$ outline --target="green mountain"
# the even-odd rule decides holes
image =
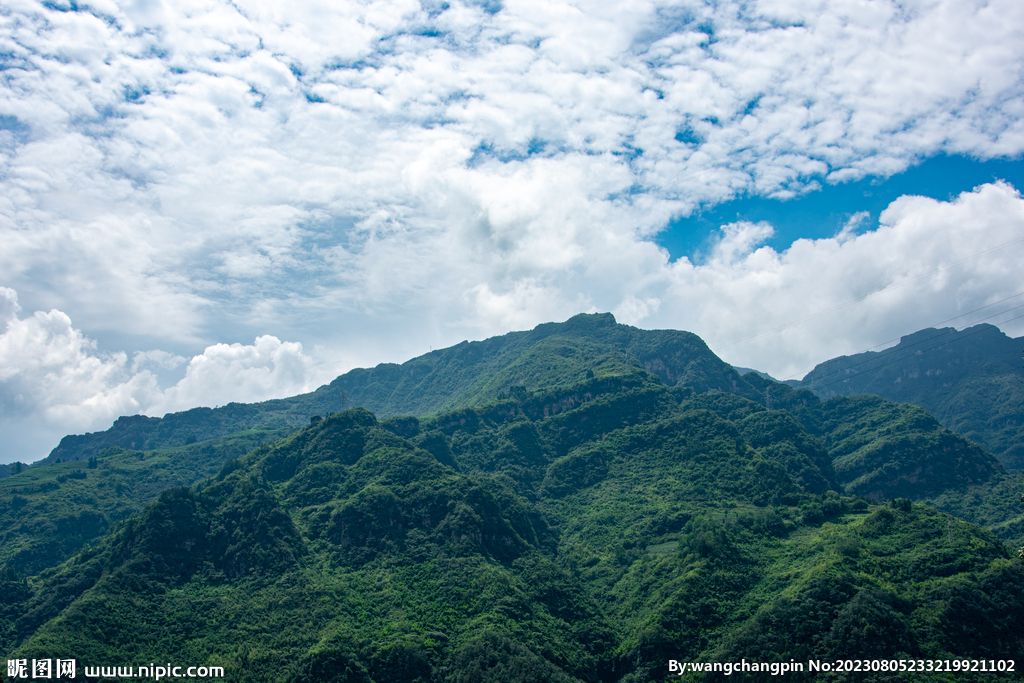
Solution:
[[[672,330],[648,331],[616,323],[612,314],[580,314],[563,323],[545,323],[528,332],[515,332],[478,342],[466,342],[421,356],[402,364],[384,363],[370,369],[354,369],[309,394],[252,404],[232,403],[217,409],[199,408],[158,418],[138,415],[119,418],[108,431],[67,436],[41,463],[86,459],[111,447],[146,450],[177,447],[250,429],[298,428],[308,423],[309,417],[338,411],[345,407],[362,406],[379,416],[412,415],[424,416],[486,403],[521,386],[529,390],[581,381],[588,373],[609,374],[641,368],[660,377],[668,386],[687,386],[699,391],[713,389],[742,392],[748,388],[731,367],[714,355],[700,338],[691,333]]]
[[[62,561],[84,543],[102,534],[115,521],[139,510],[161,491],[174,486],[189,485],[215,473],[228,458],[308,424],[311,417],[326,415],[350,406],[363,406],[383,417],[406,414],[422,416],[485,403],[508,393],[577,382],[590,375],[619,374],[645,368],[672,385],[749,392],[749,387],[694,334],[670,330],[648,331],[617,324],[611,314],[579,315],[563,323],[543,324],[531,331],[512,333],[480,342],[465,342],[406,362],[354,370],[309,394],[252,404],[233,403],[217,408],[198,408],[157,418],[139,415],[120,417],[107,431],[64,437],[50,455],[17,477],[0,479],[0,533],[4,533],[0,561],[29,574]],[[81,467],[94,458],[103,463],[93,479],[78,479],[89,473]],[[113,499],[107,499],[106,489],[117,492]]]
[[[89,665],[164,663],[224,668],[227,680],[305,682],[362,681],[481,682],[718,680],[714,675],[670,673],[669,661],[728,664],[863,660],[1004,660],[1024,645],[1024,565],[992,533],[901,497],[881,505],[843,492],[844,487],[881,498],[917,485],[930,492],[948,485],[981,485],[1000,471],[992,456],[940,426],[924,411],[875,398],[820,401],[809,392],[777,387],[771,409],[730,392],[671,387],[649,372],[606,373],[544,390],[513,389],[502,399],[426,418],[402,417],[380,421],[362,407],[331,415],[226,463],[215,477],[164,494],[68,561],[26,580],[7,570],[0,588],[0,647],[12,660],[74,655],[82,681]],[[833,676],[837,680],[896,681],[888,670]],[[927,680],[1018,679],[1014,674],[930,675]],[[820,680],[807,670],[786,674],[794,680]],[[743,680],[775,680],[769,670]]]
[[[153,451],[137,451],[113,447],[84,461],[71,461],[23,468],[22,473],[0,480],[0,566],[31,575],[61,563],[87,543],[101,537],[118,521],[140,511],[166,489],[188,485],[215,475],[225,461],[244,454],[264,443],[276,441],[294,430],[248,430],[193,444]]]
[[[873,396],[820,397],[751,373],[741,376],[690,333],[623,327],[608,315],[579,315],[569,321],[437,351],[402,364],[353,371],[310,394],[280,401],[197,410],[156,418],[121,418],[109,431],[65,439],[46,461],[0,481],[0,649],[14,660],[73,655],[84,666],[156,662],[224,668],[229,681],[598,681],[713,680],[700,672],[668,672],[668,660],[706,663],[916,659],[1004,658],[1024,647],[1024,567],[1013,548],[1024,543],[1024,474],[1008,474],[988,451],[944,427],[924,408]],[[834,675],[835,680],[897,680],[889,671]],[[987,680],[990,675],[950,673],[927,680]],[[770,680],[771,672],[746,672],[744,680]],[[805,681],[821,675],[797,671],[786,675]]]
[[[1024,469],[1024,371],[1021,358],[1024,351],[1024,338],[1010,338],[993,325],[983,324],[958,331],[953,328],[928,329],[903,337],[897,346],[885,350],[835,358],[817,366],[798,386],[812,391],[823,398],[864,394],[874,394],[891,401],[921,406],[934,415],[943,425],[980,445],[998,458],[1006,469],[1016,471]]]
[[[174,486],[189,485],[214,474],[226,460],[308,424],[311,417],[329,414],[348,406],[365,406],[383,417],[404,414],[421,415],[482,404],[503,395],[580,381],[588,376],[630,373],[644,366],[667,383],[702,390],[713,388],[750,393],[751,389],[694,334],[670,330],[648,331],[617,324],[611,314],[579,315],[563,323],[543,324],[531,331],[513,333],[479,342],[466,342],[406,362],[354,370],[309,394],[252,404],[233,403],[219,408],[198,408],[157,418],[139,415],[120,417],[107,431],[65,437],[49,456],[17,476],[0,479],[0,562],[29,575],[62,562],[85,543],[102,535],[116,521],[138,511],[161,491]],[[85,463],[99,464],[93,473]]]
[[[739,366],[731,366],[742,376],[753,373],[764,379],[786,384],[789,386],[799,386],[799,382],[795,380],[789,380],[782,382],[769,374],[750,368]]]
[[[942,509],[995,530],[1004,538],[1024,537],[1014,496],[1017,478],[1004,475],[981,451],[953,438],[922,412],[867,399],[821,403],[813,397],[750,374],[742,376],[715,356],[696,335],[670,330],[648,331],[617,324],[610,314],[579,315],[568,321],[439,350],[404,363],[354,370],[310,394],[255,404],[231,404],[217,409],[201,408],[156,418],[142,416],[120,417],[107,432],[65,437],[48,458],[17,476],[0,480],[0,562],[29,575],[60,563],[87,542],[101,536],[114,522],[138,511],[164,489],[198,482],[216,472],[226,460],[279,438],[308,423],[311,416],[330,414],[346,404],[365,406],[384,417],[401,414],[425,415],[483,404],[501,397],[524,396],[536,388],[569,385],[592,376],[613,376],[645,370],[668,386],[716,396],[718,402],[743,403],[747,412],[773,401],[828,447],[817,465],[846,491],[878,500],[899,496],[935,502]],[[931,461],[936,449],[969,453],[968,466],[951,457],[941,458],[938,470]],[[851,425],[882,425],[855,430]]]

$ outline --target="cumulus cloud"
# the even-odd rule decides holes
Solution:
[[[721,236],[715,243],[711,253],[711,261],[722,266],[731,266],[739,259],[748,257],[755,247],[763,243],[775,233],[773,227],[767,222],[752,223],[747,221],[720,226]]]
[[[615,269],[611,260],[589,266],[635,288],[612,308],[620,322],[651,327],[674,327],[698,331],[722,357],[739,365],[762,368],[780,377],[799,376],[822,359],[863,349],[1019,293],[1018,265],[1024,254],[1024,198],[1006,183],[985,184],[948,202],[913,196],[900,197],[882,215],[879,228],[856,235],[844,229],[832,239],[800,240],[780,253],[762,244],[772,233],[770,224],[727,224],[706,262],[696,265],[685,259],[669,263],[666,253],[653,250],[646,262],[632,253],[622,263],[647,264],[639,270]],[[197,406],[266,399],[305,392],[335,376],[341,367],[321,352],[306,354],[301,344],[262,334],[251,345],[215,343],[190,359],[159,350],[136,353],[130,364],[124,352],[104,353],[58,310],[21,317],[16,291],[0,287],[7,332],[0,336],[0,401],[11,444],[39,445],[67,433],[106,428],[117,415],[141,412],[156,415]],[[469,291],[463,310],[472,312],[456,331],[527,328],[542,320],[560,320],[582,310],[598,310],[584,294],[573,299],[565,281],[514,280],[511,288],[497,292],[484,282]],[[173,369],[187,363],[184,378],[162,389],[152,369]],[[997,307],[957,322],[962,325],[1001,310]],[[1019,335],[1024,328],[1018,321],[1004,328]],[[453,331],[449,328],[427,332],[430,338]],[[580,264],[576,277],[586,277],[587,268]]]
[[[17,319],[17,315],[21,308],[18,303],[16,290],[5,287],[0,287],[0,322],[7,324]]]
[[[592,230],[614,233],[612,241],[653,234],[673,215],[744,192],[786,197],[824,182],[899,171],[922,156],[945,151],[997,157],[1024,150],[1021,75],[1023,8],[1012,0],[978,4],[954,0],[864,4],[850,0],[798,3],[508,3],[492,14],[477,4],[454,2],[444,11],[413,2],[299,3],[284,10],[261,2],[91,3],[71,12],[26,1],[13,3],[0,28],[10,64],[0,106],[15,132],[4,150],[0,213],[6,248],[0,262],[12,285],[96,328],[197,343],[218,327],[210,313],[229,306],[238,325],[259,305],[343,294],[349,302],[395,294],[404,298],[441,277],[454,301],[485,282],[497,291],[513,269],[529,280],[596,256]],[[396,278],[376,255],[407,250],[419,246],[426,262]],[[472,278],[445,278],[455,263],[492,247]]]
[[[37,312],[30,317],[19,318],[16,292],[8,288],[0,288],[6,307],[14,313],[7,317],[5,332],[0,337],[0,405],[6,445],[0,461],[20,460],[29,461],[45,455],[44,444],[34,440],[41,434],[56,439],[65,434],[105,429],[120,415],[141,413],[157,415],[203,405],[223,404],[232,401],[256,401],[308,392],[332,372],[325,372],[320,360],[305,353],[300,343],[283,342],[267,334],[256,339],[253,345],[215,344],[190,360],[184,377],[174,385],[161,390],[156,377],[145,364],[174,369],[186,359],[157,349],[137,354],[130,365],[124,352],[103,353],[61,311]]]
[[[622,301],[617,308],[612,311],[618,322],[630,325],[635,325],[639,324],[646,319],[653,313],[657,312],[660,307],[661,303],[660,299],[653,297],[641,300],[632,295],[627,295]]]
[[[253,345],[231,344],[217,344],[206,348],[204,352],[190,360],[184,378],[164,392],[157,409],[167,412],[189,406],[227,403],[233,401],[249,401],[293,395],[316,388],[310,385],[318,373],[315,359],[305,354],[301,344],[296,342],[283,342],[269,334],[257,337]]]
[[[135,352],[131,367],[132,373],[142,368],[149,366],[168,370],[172,370],[187,362],[184,357],[158,349]]]
[[[140,407],[134,396],[150,389],[148,373],[141,373],[129,378],[125,373],[126,357],[124,353],[100,354],[96,352],[95,344],[72,326],[70,318],[60,311],[52,310],[48,313],[39,311],[29,318],[9,317],[0,343],[0,377],[4,390],[0,397],[5,415],[41,413],[47,420],[66,423],[72,427],[81,427],[90,421],[81,419],[86,413],[96,411],[105,416],[136,412]],[[17,305],[12,290],[7,289],[7,297]]]
[[[832,239],[799,240],[781,253],[757,243],[770,233],[754,231],[754,226],[725,226],[722,244],[735,245],[699,266],[684,260],[672,265],[666,288],[670,318],[687,320],[690,329],[699,330],[717,353],[738,365],[763,368],[777,377],[801,376],[817,363],[840,354],[854,353],[1000,300],[1020,291],[1017,263],[1024,257],[1024,201],[1018,191],[1004,183],[985,184],[948,202],[917,196],[903,196],[882,213],[879,229],[852,236],[845,230]],[[1024,329],[1018,320],[1003,329],[1019,335]],[[968,324],[997,310],[959,320],[958,325]],[[1009,315],[989,321],[997,324],[1014,316]]]

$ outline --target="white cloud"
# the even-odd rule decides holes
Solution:
[[[315,359],[305,354],[301,344],[294,342],[283,342],[269,334],[257,337],[253,345],[231,344],[217,344],[206,348],[204,352],[189,361],[185,377],[174,386],[165,391],[161,400],[146,411],[151,413],[168,412],[198,405],[223,404],[234,401],[249,402],[298,394],[315,388],[317,384],[311,384],[318,374],[323,374]]]
[[[847,241],[855,235],[858,228],[870,219],[871,214],[867,211],[859,211],[850,216],[842,228],[836,235],[836,240],[842,243]]]
[[[719,240],[714,244],[711,255],[712,262],[725,266],[731,266],[738,260],[748,257],[757,245],[761,244],[774,234],[774,228],[766,222],[753,223],[746,221],[724,225],[720,229],[722,234]]]
[[[683,260],[674,264],[659,321],[682,321],[684,326],[701,334],[714,351],[735,364],[762,369],[778,377],[801,376],[817,363],[837,355],[855,353],[1020,292],[1017,264],[1024,258],[1024,199],[1013,187],[1000,183],[984,185],[947,203],[924,197],[904,196],[882,213],[880,228],[857,235],[842,231],[836,238],[797,241],[781,254],[748,239],[739,240],[742,248],[730,249],[728,258],[711,258],[707,264],[695,266]],[[744,232],[728,226],[723,244]],[[1024,327],[1019,321],[1003,329],[1021,335]],[[958,319],[957,326],[969,324],[981,316]],[[993,319],[996,324],[1012,316]]]
[[[8,319],[5,332],[0,337],[0,402],[5,416],[21,415],[41,418],[47,422],[64,425],[71,431],[93,426],[93,415],[99,415],[102,421],[118,415],[135,413],[141,408],[138,397],[146,397],[154,390],[152,375],[144,371],[131,376],[126,370],[127,357],[124,353],[102,354],[97,352],[95,343],[73,328],[69,317],[60,311],[52,310],[48,314],[38,310],[32,317],[21,319],[15,316]]]
[[[147,364],[170,369],[185,363],[185,358],[159,350],[137,353],[129,366],[125,352],[101,353],[94,342],[73,326],[69,317],[60,311],[40,312],[23,319],[17,318],[17,294],[9,288],[0,288],[10,314],[7,319],[5,332],[0,336],[0,407],[6,447],[0,454],[0,461],[31,461],[43,456],[63,434],[106,429],[119,415],[142,413],[157,415],[203,405],[221,404],[233,401],[249,402],[292,395],[311,390],[336,373],[324,367],[322,359],[305,354],[300,343],[283,342],[269,335],[258,337],[252,345],[215,344],[190,360],[184,377],[174,385],[162,391],[154,374],[143,366]]]
[[[133,373],[148,365],[167,370],[172,370],[187,362],[187,359],[179,355],[156,349],[154,350],[134,352],[131,368]]]
[[[16,290],[5,287],[0,287],[0,319],[5,325],[17,319],[17,314],[22,309],[18,303]]]
[[[657,312],[661,304],[661,300],[653,297],[641,300],[631,295],[627,295],[618,306],[612,312],[618,322],[629,325],[638,325],[645,319]]]
[[[632,291],[610,306],[621,323],[695,330],[726,360],[784,377],[800,374],[825,358],[862,349],[1018,293],[1018,264],[1024,256],[1024,200],[1013,187],[1000,183],[983,185],[948,202],[907,195],[884,211],[879,228],[856,235],[845,229],[832,239],[800,240],[781,253],[761,244],[772,233],[769,224],[727,224],[706,263],[672,262],[658,250],[632,253],[606,243],[598,262],[574,262],[564,276],[539,279],[510,278],[504,290],[483,282],[467,289],[460,320],[446,316],[420,323],[426,327],[415,342],[484,336],[566,318],[579,311],[604,310],[590,296],[608,299],[628,286]],[[180,367],[187,359],[158,349],[137,353],[130,365],[124,352],[104,354],[60,310],[19,318],[16,292],[6,287],[0,290],[8,329],[0,338],[0,399],[12,445],[52,441],[65,433],[105,428],[118,415],[139,412],[156,415],[197,406],[281,397],[310,390],[342,371],[335,353],[321,348],[309,355],[300,344],[263,334],[252,344],[213,344],[187,361],[184,378],[163,390],[151,369]],[[363,343],[407,333],[408,319],[381,318]],[[1019,335],[1024,329],[1019,322],[1005,329]],[[416,348],[410,353],[389,358],[397,361],[426,349]],[[361,352],[379,360],[380,348]],[[958,326],[973,323],[976,316],[957,320]],[[2,457],[30,459],[10,451]]]

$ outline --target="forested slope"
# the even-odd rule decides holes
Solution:
[[[0,566],[31,575],[61,563],[85,544],[104,535],[116,522],[140,511],[163,491],[174,487],[187,486],[216,474],[225,461],[244,454],[264,443],[276,441],[295,430],[244,430],[224,437],[156,451],[131,450],[113,447],[83,461],[71,461],[25,468],[17,475],[0,480]]]
[[[1024,470],[1024,339],[1009,337],[992,325],[983,324],[958,331],[952,328],[922,330],[902,338],[897,346],[885,350],[835,358],[819,365],[798,384],[824,398],[841,395],[874,394],[894,402],[915,404],[928,410],[945,426],[975,442],[998,457],[1007,470]]]
[[[139,415],[120,417],[108,431],[66,436],[48,457],[17,476],[0,479],[0,563],[29,574],[61,562],[84,543],[102,535],[117,520],[137,511],[163,489],[194,483],[216,472],[227,459],[307,425],[311,417],[326,415],[351,406],[365,406],[383,416],[432,413],[486,403],[502,395],[527,395],[531,390],[573,384],[589,376],[616,376],[646,367],[668,383],[702,389],[749,392],[749,387],[694,334],[675,331],[648,331],[617,324],[610,314],[579,315],[568,321],[439,350],[399,365],[386,363],[372,369],[352,371],[310,394],[253,404],[231,404],[218,408],[198,408],[157,418]]]
[[[667,661],[785,661],[812,658],[1005,658],[1023,645],[1024,567],[994,534],[903,498],[879,505],[844,492],[851,484],[883,497],[909,483],[979,485],[1000,473],[992,457],[912,410],[883,402],[821,403],[808,392],[779,393],[771,410],[734,394],[668,387],[649,373],[596,376],[546,391],[514,392],[508,398],[422,420],[410,417],[381,421],[362,408],[329,415],[286,438],[229,461],[212,480],[169,491],[64,565],[43,571],[30,584],[7,573],[0,596],[6,630],[0,648],[13,657],[41,658],[58,651],[94,663],[168,661],[224,667],[230,681],[668,681]],[[910,475],[872,476],[896,452],[916,456]],[[917,452],[918,439],[950,447]],[[849,680],[894,680],[882,673],[857,675]],[[903,422],[887,434],[881,419]],[[853,421],[855,429],[841,432],[831,425]]]
[[[534,419],[579,400],[571,392],[540,407],[537,396],[556,396],[590,377],[600,382],[647,370],[651,380],[689,395],[743,429],[745,437],[778,456],[803,485],[811,486],[818,472],[838,490],[877,501],[898,497],[933,501],[940,508],[996,531],[1003,538],[1024,541],[1024,524],[1019,503],[1020,475],[1006,475],[987,453],[947,432],[925,411],[869,397],[837,398],[823,403],[809,391],[797,391],[750,373],[742,378],[692,334],[674,331],[646,331],[618,324],[608,314],[577,316],[566,322],[440,350],[406,363],[350,372],[312,394],[258,404],[233,404],[217,409],[196,409],[159,418],[123,417],[107,432],[67,437],[48,460],[0,483],[0,563],[28,575],[62,562],[84,544],[103,535],[118,520],[138,511],[161,491],[174,486],[189,485],[215,473],[225,461],[310,423],[310,417],[338,412],[343,402],[429,411],[445,404],[455,411],[503,397],[519,400]],[[796,424],[816,440],[812,458],[816,471],[794,460],[782,436]],[[772,402],[774,417],[746,417],[763,409]],[[218,436],[242,425],[245,429]]]

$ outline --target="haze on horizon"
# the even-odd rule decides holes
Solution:
[[[785,379],[839,354],[856,353],[941,321],[961,328],[986,318],[1014,337],[1022,334],[1019,263],[1024,261],[1024,202],[1018,188],[1024,143],[1024,4],[1011,0],[678,2],[416,1],[315,3],[211,2],[11,0],[0,20],[0,318],[0,462],[43,458],[64,434],[105,429],[117,416],[257,400],[305,392],[354,367],[402,361],[440,347],[566,319],[579,312],[611,311],[624,324],[695,331],[722,359]],[[801,218],[776,225],[743,208],[755,205]],[[718,221],[716,206],[736,211]]]

